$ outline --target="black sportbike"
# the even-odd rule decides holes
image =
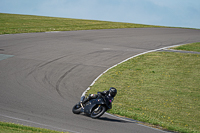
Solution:
[[[81,104],[80,102],[75,105],[72,110],[73,113],[76,114],[84,113],[92,118],[98,118],[103,115],[106,111],[112,108],[112,104],[111,100],[108,100],[108,98],[100,94],[97,95],[99,96],[95,99],[92,99],[85,103],[86,104]],[[85,98],[85,96],[82,96],[81,99],[82,102]]]

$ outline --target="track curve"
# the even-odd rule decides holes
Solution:
[[[142,28],[138,29],[124,29],[102,30],[74,31],[24,34],[6,35],[0,35],[0,121],[8,121],[33,126],[46,128],[63,131],[91,133],[94,132],[149,132],[164,132],[140,125],[134,122],[126,121],[104,114],[101,119],[94,120],[83,115],[74,115],[71,110],[73,106],[79,99],[81,95],[97,76],[108,68],[134,55],[151,50],[173,45],[196,42],[200,42],[200,30],[190,29],[160,28]]]

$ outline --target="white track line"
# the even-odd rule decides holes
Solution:
[[[109,70],[124,62],[129,60],[135,57],[148,53],[157,51],[165,49],[172,47],[180,46],[181,45],[185,45],[183,44],[178,44],[180,45],[175,45],[161,48],[153,50],[152,50],[138,54],[133,56],[126,59],[111,67],[106,70],[97,77],[91,84],[82,94],[83,97],[89,89],[90,91],[90,87],[93,86],[96,81],[105,73]]]
[[[47,127],[53,128],[55,130],[67,132],[78,133],[80,133],[75,131],[74,131],[61,128],[56,127],[49,125],[39,123],[27,120],[18,118],[5,115],[0,114],[0,116],[8,118],[19,121],[21,121],[34,124],[42,126]]]
[[[108,113],[106,112],[105,114],[113,117],[121,120],[133,123],[136,123],[137,125],[149,128],[163,132],[166,132],[164,133],[168,132],[170,131],[165,131],[161,129],[154,128],[149,126],[144,125],[139,123],[141,121],[137,121],[132,119],[128,119],[121,117],[116,116]]]

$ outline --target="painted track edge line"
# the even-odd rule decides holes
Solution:
[[[125,62],[135,57],[145,54],[152,52],[159,51],[160,50],[169,48],[178,46],[183,45],[185,44],[180,44],[178,45],[169,46],[157,49],[148,51],[135,55],[124,60],[109,68],[99,75],[90,85],[82,94],[81,96],[84,96],[89,89],[90,91],[90,87],[93,86],[96,81],[105,73],[109,70],[115,67],[120,64]]]
[[[66,132],[79,133],[79,132],[74,131],[61,128],[56,127],[49,125],[39,123],[28,120],[18,118],[5,115],[0,114],[0,116],[12,119],[25,122],[34,124],[46,127],[50,127],[56,130],[57,128],[57,130],[61,130]]]
[[[163,132],[166,132],[164,133],[169,132],[171,131],[167,131],[160,129],[155,128],[141,124],[140,124],[142,122],[128,118],[124,118],[110,114],[106,112],[105,113],[105,114],[111,116],[115,118],[121,119],[121,120],[133,123],[136,123],[137,125],[149,128]],[[140,122],[140,123],[139,123],[139,122]]]

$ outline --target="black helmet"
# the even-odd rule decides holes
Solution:
[[[116,88],[112,87],[109,89],[109,93],[112,97],[116,97],[114,96],[118,93],[117,92]]]

